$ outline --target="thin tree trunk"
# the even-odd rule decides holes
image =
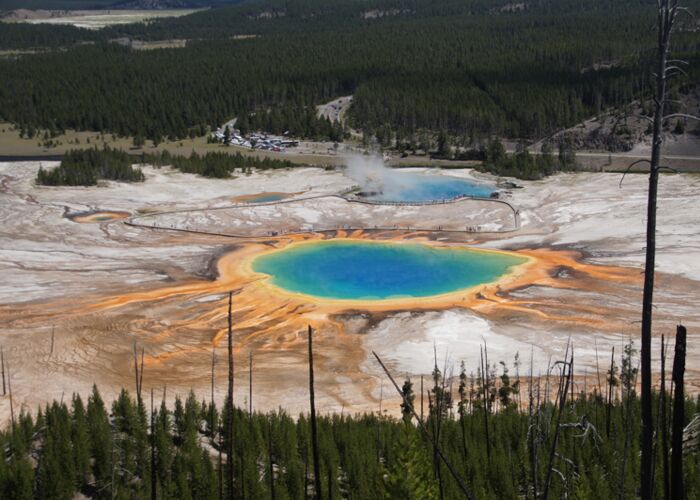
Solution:
[[[537,473],[537,464],[536,435],[538,428],[535,424],[534,419],[536,408],[534,404],[533,382],[534,376],[534,364],[533,353],[534,349],[531,349],[530,368],[528,386],[528,433],[527,431],[529,452],[531,464],[531,475],[533,494],[533,500],[536,500],[538,496]]]
[[[314,498],[317,500],[321,500],[322,496],[319,454],[315,404],[314,381],[313,356],[313,349],[312,345],[313,329],[309,324],[308,329],[308,342],[309,364],[309,379],[310,401],[310,411],[311,429],[312,447],[314,474],[314,483],[315,487]]]
[[[151,399],[150,403],[151,409],[151,453],[151,479],[151,500],[157,500],[157,491],[156,468],[156,457],[155,434],[155,425],[154,402],[153,404],[154,396],[154,390],[152,386],[151,391]]]
[[[574,355],[574,349],[572,345],[571,350],[571,362],[570,366],[571,382],[571,391],[570,400],[572,404],[574,403],[575,399],[574,389],[575,385],[574,372],[575,374]]]
[[[252,349],[249,354],[249,414],[251,422],[253,418],[253,354]]]
[[[232,292],[229,292],[228,311],[228,332],[227,343],[228,365],[228,381],[227,402],[226,409],[228,417],[227,422],[227,435],[228,439],[227,454],[227,477],[228,499],[233,500],[234,496],[234,448],[233,431],[234,407],[233,403],[234,383],[234,369],[233,346],[232,319]]]
[[[607,401],[606,410],[606,434],[608,438],[610,437],[611,425],[611,419],[612,397],[613,388],[614,366],[614,354],[615,348],[613,345],[611,357],[610,374],[608,381]]]
[[[140,407],[140,401],[141,397],[140,397],[139,374],[139,367],[138,362],[137,345],[135,341],[133,344],[134,370],[136,394],[137,398],[137,403]]]
[[[222,454],[224,447],[224,436],[223,429],[219,428],[219,500],[224,500],[224,463],[223,459]]]
[[[684,376],[685,369],[686,347],[686,328],[680,325],[677,327],[672,379],[674,384],[674,394],[672,424],[672,432],[671,479],[671,497],[675,500],[684,500],[685,494],[683,472],[682,450],[683,446],[683,431],[685,423],[685,411]]]
[[[212,351],[211,372],[211,398],[210,400],[212,404],[214,403],[215,385],[215,376],[216,354],[216,347],[213,343],[212,347]]]
[[[8,364],[7,371],[7,380],[9,396],[11,419],[12,432],[14,432],[15,423],[14,412],[14,408],[12,391],[11,380],[11,372]]]
[[[598,352],[597,343],[597,338],[594,338],[595,344],[596,365],[597,379],[597,391],[596,398],[600,398],[600,401],[603,401],[602,388],[600,373],[600,369]],[[596,429],[600,429],[599,421],[598,416],[598,406],[599,408],[598,400],[596,400],[596,404],[594,405],[595,413],[595,425]]]
[[[4,356],[4,352],[3,348],[0,348],[0,359],[2,375],[2,382],[3,396],[7,395],[6,389],[5,368]]]
[[[463,457],[466,464],[467,458],[467,441],[466,436],[465,421],[464,416],[466,412],[466,403],[462,395],[460,395],[461,412],[459,412],[460,418],[460,425],[462,441],[462,447]]]
[[[224,496],[223,470],[222,450],[224,446],[223,439],[223,430],[220,425],[219,428],[219,436],[218,457],[218,471],[219,493],[219,500],[223,500]]]
[[[484,360],[483,351],[480,346],[481,359],[480,364],[482,375],[483,401],[484,426],[487,452],[487,457],[490,464],[491,458],[491,446],[489,436],[488,407],[488,396],[487,394],[488,390],[487,386],[488,382],[487,368],[484,367]]]
[[[444,391],[438,391],[440,381],[438,378],[439,371],[437,365],[437,360],[436,347],[434,343],[434,370],[433,374],[434,386],[433,391],[434,395],[433,414],[432,418],[433,428],[433,438],[436,443],[440,444],[440,431],[442,411],[442,401],[441,401]],[[434,448],[433,457],[435,476],[438,482],[440,500],[444,500],[444,487],[441,473],[440,460],[439,456],[437,452],[437,448]]]
[[[143,372],[144,360],[144,350],[142,347],[140,367],[138,360],[138,355],[136,342],[135,341],[133,346],[134,354],[134,361],[135,383],[136,387],[137,403],[140,409],[143,407],[142,392]]]
[[[668,431],[666,390],[665,375],[666,351],[665,338],[662,334],[661,353],[661,376],[660,399],[660,420],[662,444],[663,487],[663,495],[664,500],[670,500],[670,486],[669,463]]]
[[[272,426],[270,422],[268,425],[268,454],[269,476],[270,488],[271,496],[271,500],[276,500],[275,480],[274,475],[273,457],[272,436]]]
[[[307,447],[306,452],[304,458],[304,483],[303,481],[304,487],[304,500],[308,499],[308,488],[309,484],[308,477],[309,472],[308,461],[308,449]]]
[[[569,385],[571,381],[571,365],[565,361],[560,380],[559,403],[556,425],[552,441],[546,477],[543,489],[542,498],[544,500],[548,500],[549,488],[550,486],[559,434],[561,429],[560,424],[566,401]]]
[[[652,496],[653,472],[652,468],[653,436],[651,352],[653,295],[655,270],[656,232],[657,198],[662,139],[662,129],[666,97],[667,61],[674,16],[670,11],[670,0],[660,0],[657,21],[658,37],[656,79],[656,89],[654,113],[647,210],[646,249],[641,334],[641,411],[642,421],[640,491],[642,500],[651,500]]]
[[[421,375],[420,380],[421,381],[420,386],[420,421],[423,422],[424,416],[424,398],[423,375]],[[4,381],[4,377],[3,375],[3,379]]]
[[[142,346],[141,356],[141,360],[139,374],[139,397],[141,397],[143,385],[144,362],[144,349]]]
[[[636,375],[634,381],[631,380],[632,371],[631,362],[631,354],[628,363],[628,371],[624,379],[628,381],[628,387],[625,388],[623,403],[624,416],[623,419],[623,426],[625,434],[623,457],[621,467],[619,489],[619,499],[624,500],[625,496],[624,492],[625,480],[627,476],[627,466],[631,437],[633,416],[635,407],[632,400],[633,392],[636,387],[637,380]]]

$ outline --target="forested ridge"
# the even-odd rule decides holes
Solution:
[[[68,50],[0,60],[0,118],[28,127],[61,130],[69,128],[95,130],[160,139],[200,135],[236,115],[255,123],[304,137],[338,137],[338,132],[316,118],[314,106],[341,95],[356,95],[349,117],[351,125],[372,134],[390,131],[401,139],[423,130],[441,130],[473,140],[494,134],[535,139],[595,114],[606,107],[621,106],[638,97],[649,97],[649,59],[653,54],[653,4],[636,0],[580,2],[544,0],[528,3],[525,11],[504,11],[506,4],[472,0],[442,2],[385,0],[324,2],[317,0],[283,2],[268,0],[209,10],[184,17],[158,20],[154,23],[113,27],[95,33],[71,28],[55,31],[58,40],[75,39]],[[0,43],[29,46],[44,44],[52,28],[0,24]],[[108,41],[124,36],[139,39],[189,38],[187,48],[136,52]],[[699,37],[695,32],[681,30],[675,38],[676,53],[690,59],[697,59]],[[698,65],[694,64],[682,84],[697,81]],[[256,38],[231,39],[237,35],[252,35]]]
[[[538,382],[519,378],[517,359],[514,372],[494,365],[474,376],[463,365],[453,387],[437,368],[427,382],[424,396],[407,380],[401,388],[429,433],[423,435],[405,403],[401,408],[403,419],[377,413],[352,415],[333,414],[318,417],[318,434],[321,498],[366,500],[376,498],[431,500],[441,498],[465,498],[458,485],[431,450],[431,439],[436,439],[443,453],[477,499],[531,498],[536,490],[541,494],[549,480],[549,498],[604,499],[636,497],[639,480],[639,399],[634,389],[637,373],[629,346],[624,357],[590,383],[595,389],[586,394],[577,385],[575,398],[567,400],[561,411],[550,400],[569,390],[555,374]],[[0,436],[5,459],[0,461],[0,496],[5,499],[72,499],[77,491],[91,498],[154,498],[180,499],[257,498],[313,498],[314,484],[309,416],[302,414],[296,418],[282,411],[250,414],[247,400],[233,411],[233,484],[228,483],[229,412],[191,393],[184,400],[177,397],[172,408],[161,402],[165,389],[138,393],[135,399],[124,389],[109,408],[95,388],[86,400],[75,394],[70,401],[54,401],[31,416],[23,411]],[[700,496],[700,455],[697,448],[683,455],[686,499]],[[662,499],[665,480],[663,453],[667,446],[657,443],[655,496]],[[699,400],[686,399],[684,425],[700,410]],[[655,411],[670,411],[669,398],[662,400],[655,394]],[[546,479],[550,465],[557,472]],[[554,439],[555,456],[550,455]]]

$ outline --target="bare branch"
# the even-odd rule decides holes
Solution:
[[[646,163],[651,164],[650,160],[645,159],[641,159],[635,161],[629,165],[623,174],[623,175],[619,183],[619,188],[621,188],[625,177],[631,170],[635,165],[642,163]]]
[[[680,173],[677,170],[671,167],[667,166],[659,166],[657,169],[657,171],[666,170],[674,173],[676,174]]]
[[[686,7],[678,6],[674,9],[679,13],[684,13],[689,16],[693,20],[695,20],[695,16],[693,12],[688,8]]]
[[[670,65],[672,66],[667,66],[664,71],[665,76],[668,77],[674,76],[680,74],[687,76],[687,72],[683,69],[678,66],[674,65]]]
[[[670,119],[677,118],[684,118],[693,120],[698,121],[700,121],[700,117],[683,113],[674,113],[663,117],[662,122],[665,122]]]

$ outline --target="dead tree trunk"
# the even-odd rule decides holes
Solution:
[[[535,406],[533,388],[533,380],[534,376],[533,365],[533,350],[531,350],[529,379],[528,384],[528,433],[527,431],[529,458],[530,459],[533,500],[538,499],[538,484],[537,477],[538,473],[537,454],[537,439],[536,435],[539,431],[539,427],[535,422],[535,413],[540,410]],[[539,379],[538,381],[538,391],[539,389]]]
[[[489,436],[488,407],[488,367],[484,365],[483,351],[480,347],[481,357],[481,362],[480,362],[482,373],[483,402],[484,422],[487,456],[489,464],[491,460],[491,446]]]
[[[317,428],[315,404],[314,381],[313,354],[313,348],[312,344],[313,330],[309,324],[308,329],[308,343],[309,365],[310,415],[312,447],[314,474],[314,499],[321,500],[322,496],[319,453],[317,432]]]
[[[15,423],[14,412],[14,407],[12,391],[11,380],[11,372],[8,364],[7,371],[7,380],[9,395],[11,422],[12,432],[14,432]]]
[[[223,470],[222,450],[224,446],[223,439],[223,430],[221,426],[217,426],[219,429],[219,435],[218,439],[219,443],[218,450],[218,472],[219,500],[223,500],[224,496]]]
[[[612,394],[613,392],[613,384],[615,367],[614,362],[614,353],[615,349],[613,345],[611,357],[611,362],[609,374],[607,395],[606,414],[606,435],[608,439],[610,437],[611,425]]]
[[[556,456],[556,450],[561,427],[561,420],[564,410],[568,391],[572,376],[571,369],[571,361],[567,361],[565,357],[565,361],[562,364],[562,372],[560,376],[559,391],[559,400],[557,416],[554,433],[551,446],[548,464],[545,480],[543,487],[542,499],[547,500],[553,472],[554,472],[554,460]]]
[[[663,485],[663,496],[664,500],[670,500],[670,488],[668,434],[667,409],[665,373],[666,351],[665,338],[662,334],[661,351],[661,376],[660,399],[660,420],[662,448]]]
[[[272,425],[269,420],[268,427],[268,461],[270,490],[271,496],[271,500],[276,500],[275,480],[274,475],[273,455],[272,434]]]
[[[420,421],[423,422],[424,414],[424,398],[423,375],[421,375],[420,380],[421,381],[420,386]],[[3,382],[4,380],[4,375],[3,377]]]
[[[653,493],[653,434],[651,356],[652,318],[656,240],[656,220],[659,171],[665,167],[660,164],[663,140],[662,135],[663,125],[671,118],[685,116],[680,114],[664,115],[669,103],[666,93],[668,79],[676,74],[685,72],[678,66],[686,62],[669,60],[671,36],[679,9],[678,0],[658,0],[657,15],[657,36],[656,85],[654,105],[652,150],[651,154],[647,211],[646,251],[641,334],[641,404],[642,422],[640,490],[642,500],[651,500]]]
[[[151,469],[150,473],[151,485],[151,500],[156,500],[157,498],[156,462],[155,429],[155,425],[154,402],[153,404],[154,396],[154,391],[151,387],[151,402],[150,400],[151,412],[150,424],[151,430]]]
[[[55,326],[53,326],[52,329],[51,338],[50,351],[49,358],[51,358],[53,354],[54,350],[55,336]]]
[[[671,497],[675,500],[683,500],[685,496],[683,473],[682,451],[683,443],[683,432],[685,421],[684,404],[685,406],[684,381],[685,362],[686,352],[686,328],[679,325],[677,328],[674,361],[672,378],[674,386],[674,394],[672,424],[672,441],[671,470]]]
[[[252,423],[253,415],[253,354],[250,350],[249,357],[249,412],[250,420]]]
[[[142,394],[143,368],[144,362],[144,351],[142,347],[141,356],[141,362],[139,367],[137,348],[136,342],[135,341],[133,346],[134,356],[134,363],[135,383],[136,387],[137,403],[140,409],[143,407]]]
[[[3,396],[7,395],[6,388],[5,370],[4,355],[4,351],[1,347],[0,350],[0,359],[2,375],[2,384]]]
[[[214,404],[215,382],[215,376],[216,354],[216,347],[214,344],[212,347],[212,351],[211,374],[211,395],[210,400],[211,404]]]
[[[227,436],[228,440],[227,453],[227,483],[228,499],[233,500],[234,496],[234,446],[233,431],[234,407],[233,403],[234,383],[234,369],[233,346],[232,321],[232,299],[233,293],[229,291],[228,310],[228,331],[227,342],[228,364],[228,385],[226,411],[227,411]]]

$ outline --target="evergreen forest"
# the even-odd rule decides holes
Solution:
[[[0,120],[13,122],[25,130],[92,130],[159,140],[200,136],[237,115],[244,126],[309,138],[341,141],[345,131],[316,116],[315,106],[345,94],[355,96],[346,124],[371,136],[392,137],[398,142],[414,140],[421,131],[443,131],[469,145],[492,136],[538,139],[613,107],[625,106],[636,99],[651,101],[651,62],[654,56],[654,3],[640,0],[539,0],[518,5],[504,1],[456,0],[437,2],[426,0],[257,0],[143,24],[113,26],[97,31],[69,27],[0,23],[0,49],[20,52],[0,59]],[[674,37],[675,55],[690,61],[688,74],[674,83],[673,93],[685,92],[697,83],[699,37],[691,21],[682,21]],[[189,40],[184,48],[136,50],[114,40]]]
[[[407,379],[400,389],[404,398],[399,418],[380,410],[376,413],[323,415],[316,417],[317,441],[312,440],[313,427],[309,414],[293,416],[281,411],[265,413],[251,412],[251,400],[239,401],[232,411],[227,398],[222,408],[192,393],[165,405],[166,388],[143,392],[143,371],[137,371],[136,397],[123,389],[111,405],[106,404],[96,387],[85,399],[76,394],[68,401],[55,401],[30,415],[23,410],[0,435],[5,460],[0,460],[0,497],[7,499],[73,499],[78,492],[90,498],[255,499],[372,499],[376,498],[409,499],[466,498],[461,481],[473,499],[547,498],[604,499],[636,497],[639,481],[640,413],[635,352],[629,344],[620,358],[612,357],[610,366],[580,385],[567,375],[574,361],[551,363],[549,375],[534,379],[520,377],[521,363],[516,356],[515,365],[481,363],[474,375],[462,364],[458,375],[447,378],[437,364],[431,377],[426,377],[424,392]],[[656,498],[667,498],[675,480],[669,462],[669,444],[677,438],[668,428],[679,416],[684,426],[700,411],[700,400],[674,396],[673,409],[667,388],[654,394],[654,405],[658,420],[654,485]],[[682,459],[685,494],[688,499],[700,497],[700,451],[685,444]]]

